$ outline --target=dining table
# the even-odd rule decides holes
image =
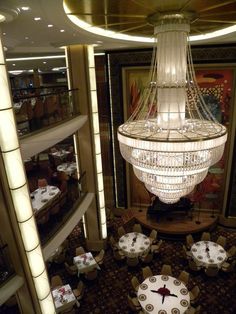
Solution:
[[[218,266],[219,269],[221,266],[227,258],[227,254],[224,248],[220,245],[219,244],[212,241],[199,241],[195,243],[194,243],[191,248],[191,253],[195,261],[199,266],[208,267],[208,266],[213,264]]]
[[[59,197],[60,193],[60,189],[59,188],[55,186],[47,185],[48,186],[38,188],[30,194],[31,198],[32,205],[34,213],[36,213],[38,212],[50,204],[55,198]]]
[[[125,256],[132,258],[133,258],[147,254],[147,253],[150,249],[150,247],[151,243],[149,238],[145,235],[141,233],[135,232],[129,232],[131,233],[127,233],[120,238],[118,244],[120,249],[121,249]]]
[[[62,286],[61,286],[52,290],[52,293],[55,306],[56,310],[56,313],[60,313],[66,310],[71,308],[76,302],[76,298],[69,284],[67,284]]]
[[[137,295],[139,303],[146,314],[181,314],[185,313],[190,306],[190,294],[187,288],[183,282],[171,276],[163,275],[156,275],[147,278],[140,284]]]
[[[62,171],[69,175],[70,176],[74,173],[75,173],[77,169],[76,162],[65,162],[67,163],[63,163],[57,166],[57,171]]]
[[[95,268],[99,269],[100,271],[100,268],[93,256],[91,252],[86,252],[86,253],[76,256],[73,259],[74,264],[77,266],[78,272],[78,277],[80,273],[85,273],[90,271]]]

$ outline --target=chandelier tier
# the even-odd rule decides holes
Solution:
[[[172,13],[153,16],[148,20],[154,22],[154,29],[155,43],[148,83],[144,90],[134,111],[128,120],[118,128],[118,137],[121,153],[124,159],[132,164],[135,175],[142,181],[150,192],[156,195],[165,203],[175,203],[182,197],[188,194],[193,190],[195,185],[199,183],[206,177],[209,167],[221,159],[227,137],[227,129],[219,123],[211,113],[206,105],[196,81],[188,37],[190,29],[189,13]]]

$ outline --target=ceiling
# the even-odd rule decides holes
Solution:
[[[64,50],[60,47],[72,44],[94,44],[96,52],[114,49],[122,49],[152,46],[151,42],[145,42],[145,39],[141,42],[126,40],[116,39],[114,33],[109,38],[86,31],[93,28],[85,27],[86,30],[79,28],[67,17],[63,5],[63,0],[0,0],[0,13],[4,14],[7,18],[6,22],[1,23],[2,37],[2,41],[6,51],[6,60],[16,57],[64,55]],[[88,23],[92,26],[103,28],[110,31],[127,35],[139,36],[143,36],[149,39],[151,38],[153,28],[147,21],[147,17],[156,13],[161,13],[165,11],[173,11],[181,9],[185,11],[190,11],[194,12],[191,22],[192,34],[200,34],[221,28],[236,25],[236,1],[216,0],[148,0],[64,0],[64,6],[66,5],[69,12],[68,16],[78,18],[82,21]],[[27,61],[7,60],[8,70],[12,70],[33,69],[38,68],[43,71],[48,71],[56,67],[61,67],[65,66],[65,61],[63,57],[60,59],[44,59]],[[236,37],[235,32],[230,34],[208,40],[207,43],[236,43]],[[207,42],[196,41],[194,44],[202,44]],[[29,10],[24,11],[21,7],[29,7]],[[42,19],[35,20],[37,17]]]

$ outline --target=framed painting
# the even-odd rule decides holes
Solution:
[[[232,101],[233,94],[234,70],[229,67],[224,68],[219,66],[219,68],[215,67],[196,67],[195,72],[197,81],[204,99],[208,107],[211,112],[219,122],[230,128],[232,117],[233,108]],[[228,148],[228,143],[223,156],[219,162],[210,168],[207,176],[203,182],[199,184],[189,196],[200,209],[212,209],[219,210],[222,208],[226,175]],[[123,102],[124,121],[126,121],[136,107],[143,90],[148,81],[149,73],[149,67],[144,66],[136,67],[123,67],[122,72]],[[128,207],[136,206],[145,206],[150,203],[150,196],[143,183],[136,178],[130,165],[126,164],[126,175],[127,189]]]

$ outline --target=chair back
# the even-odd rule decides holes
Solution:
[[[219,269],[217,266],[218,265],[212,264],[208,266],[205,270],[206,275],[210,277],[213,277],[218,275]]]
[[[121,250],[120,252],[119,249],[115,247],[113,250],[113,256],[115,260],[120,261],[125,259],[125,256],[121,254]]]
[[[130,258],[132,257],[127,257],[127,260],[126,261],[128,266],[133,267],[137,266],[139,262],[138,257]]]
[[[157,232],[154,228],[150,233],[149,237],[151,241],[152,242],[156,240],[157,238]]]
[[[120,226],[117,230],[117,232],[120,238],[121,237],[126,233],[126,232],[123,226]]]
[[[138,290],[140,283],[137,277],[135,276],[134,275],[131,279],[131,283],[134,290],[137,291],[138,291]]]
[[[76,248],[76,253],[75,251],[76,255],[76,256],[84,254],[85,252],[84,248],[81,246]]]
[[[143,278],[144,280],[149,277],[152,277],[153,275],[153,273],[150,267],[149,266],[145,266],[147,267],[142,268],[142,272]]]
[[[201,269],[195,262],[192,258],[188,260],[189,268],[194,271],[199,271]]]
[[[51,288],[54,289],[58,287],[63,285],[63,283],[61,277],[58,275],[56,275],[52,277],[51,280]]]
[[[220,245],[224,248],[226,245],[226,237],[222,236],[219,236],[216,242],[216,243]]]
[[[234,246],[230,246],[232,247],[227,251],[227,256],[230,258],[234,257],[236,254],[236,246],[232,245]]]
[[[42,188],[47,186],[48,184],[47,180],[44,178],[40,179],[38,179],[38,188]]]
[[[153,259],[153,253],[150,249],[149,252],[145,255],[141,257],[142,262],[145,263],[150,263]]]
[[[209,232],[203,232],[201,236],[201,241],[211,241],[211,236]]]
[[[183,282],[183,283],[187,285],[189,280],[189,273],[185,271],[181,271],[180,275],[179,275],[178,279]]]
[[[143,232],[142,228],[140,224],[134,224],[133,228],[133,232],[143,233]]]
[[[100,265],[103,263],[105,252],[103,248],[95,258],[96,262]]]
[[[187,234],[189,235],[186,235],[186,243],[188,248],[192,248],[190,247],[194,244],[194,240],[191,234]]]
[[[161,275],[173,276],[172,275],[172,270],[171,265],[164,264],[162,267],[161,271]]]

